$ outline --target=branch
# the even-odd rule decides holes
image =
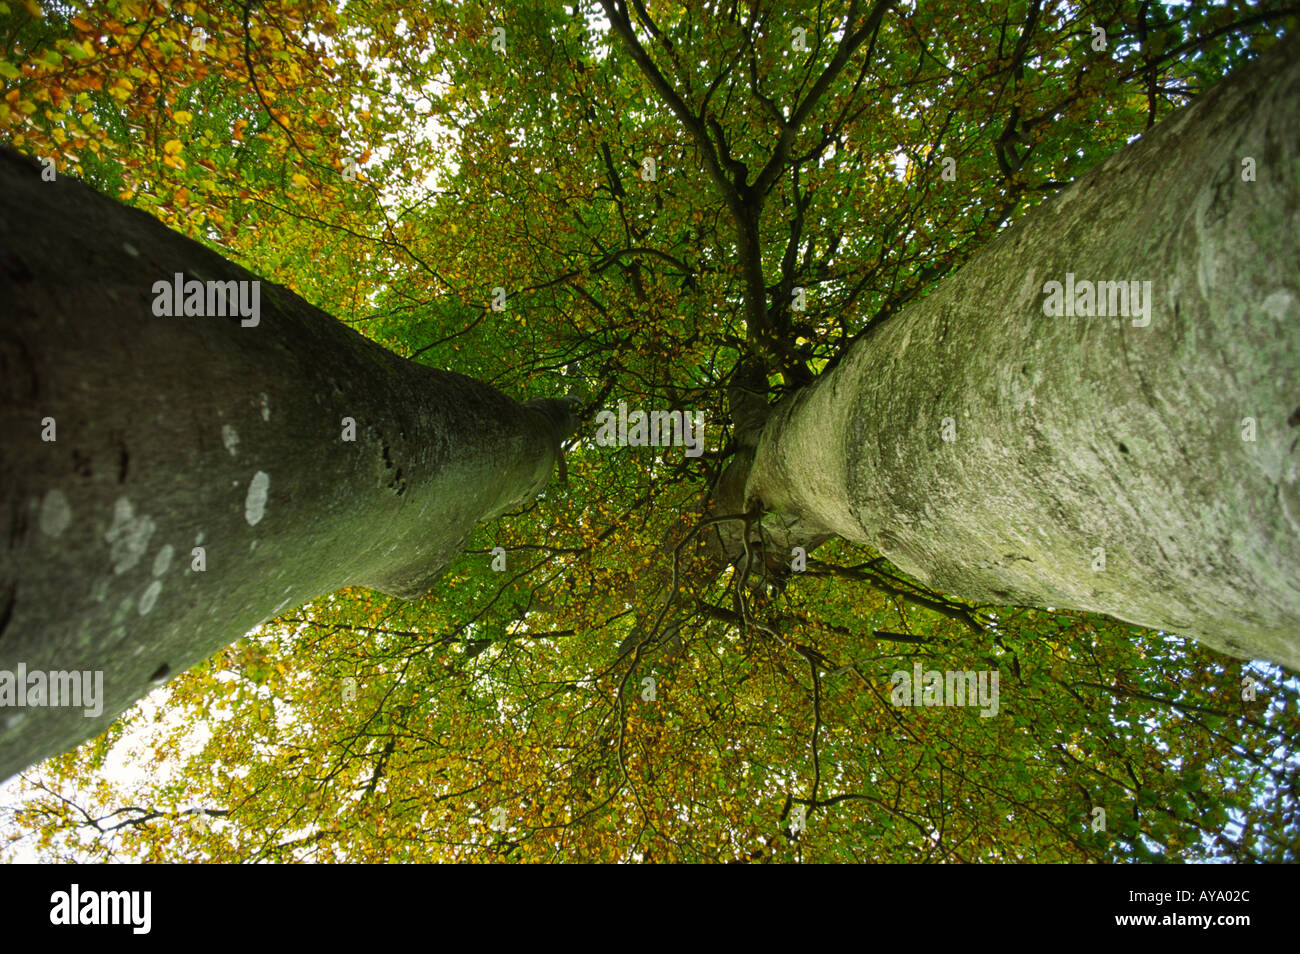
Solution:
[[[622,40],[632,58],[657,94],[680,121],[694,140],[702,155],[707,171],[734,216],[739,217],[742,210],[742,203],[738,192],[723,172],[715,145],[710,138],[702,117],[696,115],[659,69],[636,37],[624,4],[618,0],[601,0],[601,4],[614,30]]]
[[[778,141],[771,157],[759,175],[754,187],[757,194],[764,195],[771,188],[784,168],[796,135],[829,87],[855,53],[869,37],[874,37],[886,12],[895,5],[896,0],[878,0],[861,28],[855,32],[847,29],[834,55],[802,101],[796,107],[787,122],[783,123]],[[850,27],[856,14],[857,5],[855,0],[850,5],[848,21]]]

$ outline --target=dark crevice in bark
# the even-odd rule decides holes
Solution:
[[[5,591],[3,597],[0,597],[0,639],[3,639],[13,615],[16,600],[17,584],[11,584]]]

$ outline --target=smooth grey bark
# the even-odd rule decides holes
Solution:
[[[191,666],[267,619],[314,597],[354,584],[410,598],[425,593],[478,521],[500,515],[543,488],[572,419],[565,399],[520,404],[474,379],[413,364],[374,344],[282,287],[262,282],[259,324],[244,328],[239,317],[154,317],[152,284],[181,272],[187,280],[252,280],[256,277],[150,218],[63,176],[45,183],[31,160],[6,150],[0,153],[0,468],[0,670],[103,671],[104,712],[91,719],[79,708],[0,707],[0,779],[95,735],[156,683]],[[345,417],[356,421],[355,442],[343,441]],[[53,418],[56,440],[42,440],[45,418]],[[196,570],[195,547],[202,547],[207,569]]]
[[[1300,154],[1300,44],[1292,38],[1150,131],[1001,235],[927,297],[863,337],[833,370],[776,407],[765,423],[745,489],[746,506],[761,505],[793,540],[826,531],[874,546],[903,570],[938,590],[969,601],[1077,608],[1192,637],[1232,656],[1272,660],[1300,670]],[[1045,281],[1065,282],[1067,272],[1087,281],[1152,281],[1150,325],[1135,326],[1133,318],[1045,317]],[[1256,181],[1242,181],[1247,158],[1255,163]],[[955,440],[943,440],[944,418],[952,418]]]

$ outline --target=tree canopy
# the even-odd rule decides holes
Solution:
[[[743,565],[707,568],[696,544],[717,531],[702,506],[743,444],[741,406],[774,401],[834,366],[852,342],[927,293],[1004,228],[1297,25],[1291,4],[924,0],[913,3],[451,3],[108,0],[91,4],[0,3],[4,140],[282,284],[401,356],[482,379],[519,398],[576,393],[586,406],[701,411],[707,449],[597,447],[592,427],[567,447],[566,478],[529,506],[482,527],[435,591],[412,603],[353,588],[293,610],[187,672],[95,740],[28,773],[4,824],[10,848],[52,858],[180,860],[1018,861],[1295,860],[1300,818],[1295,787],[1300,685],[1281,667],[1228,659],[1180,636],[1048,607],[969,605],[911,580],[869,548],[829,539],[790,574],[756,583]],[[891,677],[921,669],[998,671],[1000,708],[895,706]]]

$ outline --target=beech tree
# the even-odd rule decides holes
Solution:
[[[484,383],[398,358],[277,285],[267,285],[201,246],[71,180],[42,181],[38,164],[4,152],[0,180],[7,199],[0,223],[7,258],[4,427],[10,436],[0,472],[6,492],[3,634],[5,670],[107,672],[96,716],[85,718],[83,706],[12,709],[0,725],[2,776],[100,733],[130,703],[285,608],[353,584],[412,599],[423,594],[461,548],[476,522],[498,516],[540,491],[573,424],[568,401],[517,403]],[[243,282],[256,315],[218,315],[207,294],[208,282]],[[186,281],[200,297],[184,315]]]
[[[848,347],[838,366],[775,407],[758,436],[740,510],[770,513],[786,528],[782,545],[837,536],[871,545],[909,575],[969,602],[1068,606],[1194,637],[1232,656],[1269,659],[1300,670],[1300,401],[1295,398],[1300,357],[1300,302],[1282,263],[1300,260],[1300,179],[1294,174],[1300,145],[1300,76],[1294,43],[1225,82],[1106,161],[990,244],[922,301]],[[1052,311],[1050,284],[1065,303]]]
[[[1297,257],[1295,43],[1274,43],[1292,10],[1030,3],[668,5],[389,7],[114,3],[65,17],[13,11],[4,113],[11,143],[46,163],[4,156],[4,298],[15,302],[4,340],[7,520],[0,668],[103,669],[108,702],[100,719],[36,708],[5,714],[2,773],[109,730],[28,776],[8,836],[55,857],[396,860],[463,858],[947,860],[1290,859],[1300,822],[1293,783],[1296,684],[1281,667],[1298,663],[1294,465],[1295,292],[1277,264]],[[705,452],[597,445],[591,417],[615,405],[705,419]],[[258,317],[185,315],[188,281],[261,283]],[[921,696],[926,672],[970,674],[987,706]],[[160,779],[108,784],[99,770],[137,744]],[[169,676],[164,730],[123,707]],[[541,492],[567,438],[568,481]]]

